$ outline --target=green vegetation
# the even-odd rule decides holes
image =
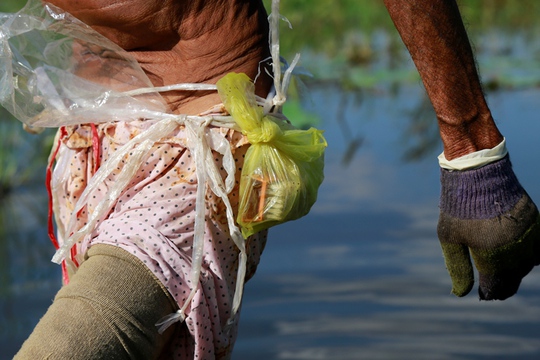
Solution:
[[[281,28],[281,44],[283,55],[289,60],[297,51],[303,54],[303,63],[315,76],[318,81],[338,81],[347,89],[370,88],[377,84],[418,80],[414,68],[407,63],[409,58],[381,0],[323,0],[319,1],[301,0],[281,1],[281,13],[287,17],[293,26],[292,31],[284,24]],[[537,24],[540,17],[540,2],[535,0],[514,1],[510,0],[470,0],[458,1],[466,25],[479,58],[481,68],[487,68],[489,86],[495,88],[513,86],[536,86],[540,84],[540,76],[521,76],[512,70],[516,68],[536,69],[540,67],[540,49],[532,49],[531,53],[537,55],[525,61],[511,58],[512,35],[526,33],[531,36],[531,41],[537,39],[540,28]],[[505,48],[498,48],[497,39],[485,35],[496,30],[504,35]],[[271,0],[264,0],[266,7],[270,9]],[[486,59],[481,56],[488,52]]]
[[[315,52],[322,52],[335,56],[340,50],[348,34],[353,31],[357,32],[368,33],[380,28],[391,29],[392,23],[381,0],[324,0],[320,1],[304,0],[287,0],[281,2],[281,13],[291,22],[293,29],[289,31],[284,28],[281,43],[285,53],[291,50],[298,51],[307,48]],[[270,9],[271,0],[264,0],[266,7]]]
[[[2,2],[0,2],[0,12],[13,12],[17,11],[23,7],[26,2],[26,0],[2,0]]]
[[[308,48],[316,52],[324,52],[330,55],[335,55],[340,52],[350,33],[372,34],[380,29],[398,36],[384,6],[382,0],[283,0],[281,4],[281,13],[293,24],[293,30],[287,33],[281,41],[285,52],[302,50]],[[476,34],[495,27],[510,32],[515,32],[537,26],[540,15],[540,2],[535,0],[458,0],[463,17],[469,31]],[[263,0],[267,9],[270,9],[271,0]]]
[[[281,42],[282,54],[290,60],[297,51],[302,53],[301,64],[315,76],[304,81],[311,87],[331,87],[342,93],[345,99],[348,93],[361,98],[368,92],[381,90],[388,95],[396,93],[403,84],[419,84],[419,77],[381,0],[282,0],[281,13],[291,22],[293,29],[289,29],[285,23],[281,26]],[[473,45],[486,91],[540,86],[540,2],[535,0],[458,0],[464,21]],[[404,130],[404,159],[411,160],[422,158],[438,147],[440,141],[432,107],[425,94],[414,109],[408,112],[410,121]],[[345,158],[354,152],[362,140],[344,138],[345,142],[350,145]],[[264,0],[266,7],[270,9],[271,0]],[[337,125],[341,126],[347,122],[342,118]],[[299,112],[296,105],[294,114]]]

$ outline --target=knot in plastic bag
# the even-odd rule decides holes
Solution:
[[[260,127],[246,134],[249,142],[252,144],[259,143],[268,143],[273,141],[281,135],[282,135],[282,131],[278,124],[267,117],[263,117],[260,121]]]

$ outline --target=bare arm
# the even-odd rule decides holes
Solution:
[[[436,112],[445,155],[448,160],[476,151],[494,147],[502,141],[502,137],[494,122],[484,97],[470,44],[456,2],[452,0],[385,0],[385,4],[395,25],[408,49],[417,68]]]
[[[474,275],[471,256],[479,273],[478,292],[481,300],[504,300],[517,292],[522,279],[536,265],[540,264],[540,219],[537,208],[520,184],[514,173],[508,155],[500,159],[491,161],[480,166],[456,171],[441,169],[441,185],[440,212],[437,230],[447,268],[452,280],[452,292],[458,296],[466,296],[474,286]],[[456,2],[452,0],[384,0],[389,12],[420,74],[437,116],[446,159],[450,160],[479,150],[493,148],[502,141],[502,137],[494,122],[483,94],[472,50]]]

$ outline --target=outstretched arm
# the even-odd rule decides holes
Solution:
[[[472,50],[456,3],[452,0],[384,0],[387,8],[422,78],[425,87],[437,114],[445,155],[448,160],[476,151],[495,147],[502,141],[502,137],[495,124],[485,100],[477,72]]]
[[[474,284],[474,276],[471,255],[479,274],[479,295],[482,300],[504,300],[517,292],[522,279],[536,265],[540,264],[540,219],[536,206],[519,183],[512,169],[502,136],[495,124],[483,94],[472,50],[456,2],[452,0],[384,0],[387,8],[418,70],[436,113],[445,154],[441,159],[441,191],[438,233],[447,268],[452,279],[452,292],[458,296],[463,296],[470,292]],[[476,159],[471,162],[471,152]]]

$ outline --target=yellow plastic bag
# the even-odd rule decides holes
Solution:
[[[227,110],[246,136],[251,145],[246,154],[241,174],[240,191],[240,201],[237,220],[242,229],[242,235],[246,237],[280,223],[299,218],[307,214],[316,200],[318,189],[323,180],[324,152],[327,145],[321,131],[314,128],[307,130],[299,130],[278,117],[263,114],[263,109],[257,106],[254,91],[254,85],[246,74],[230,73],[218,81],[217,85],[219,94]]]

